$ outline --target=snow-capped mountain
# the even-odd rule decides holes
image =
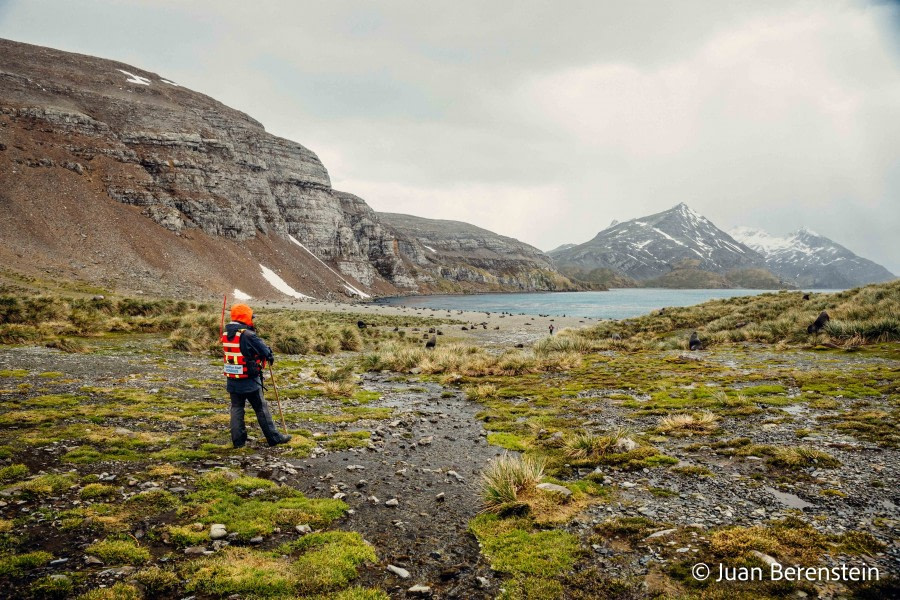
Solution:
[[[795,283],[800,287],[821,288],[844,288],[891,280],[895,276],[882,266],[867,259],[860,257],[841,245],[804,227],[785,236],[774,236],[760,229],[739,226],[729,232],[733,238],[756,251],[764,257],[767,268],[782,277]]]
[[[612,225],[601,231],[590,241],[573,247],[557,249],[548,253],[561,268],[568,267],[587,271],[600,268],[610,269],[637,280],[646,280],[660,277],[680,268],[689,268],[721,274],[737,270],[765,268],[763,256],[740,242],[682,203],[669,210],[657,214]]]

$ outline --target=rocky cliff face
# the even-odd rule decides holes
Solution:
[[[415,267],[418,274],[429,282],[429,289],[437,291],[465,291],[473,288],[533,290],[567,290],[576,288],[568,279],[558,273],[546,255],[536,248],[513,239],[458,221],[428,219],[395,213],[378,213],[380,220],[395,233],[398,239],[403,240],[399,245],[400,253]]]
[[[117,253],[112,238],[154,238],[119,251],[134,263],[134,270],[150,272],[141,287],[166,289],[165,282],[198,292],[231,280],[265,297],[273,292],[270,280],[260,277],[260,266],[269,265],[302,294],[321,296],[353,289],[367,293],[397,293],[426,290],[431,277],[413,277],[414,242],[385,227],[362,199],[332,190],[328,172],[315,153],[300,144],[268,134],[260,123],[242,113],[158,75],[117,62],[0,40],[0,167],[17,185],[5,185],[4,200],[21,208],[3,227],[4,239],[42,248],[32,259],[58,273],[72,272],[67,245],[40,231],[60,226],[66,211],[57,209],[63,195],[54,192],[66,188],[85,212],[103,205],[111,219],[90,233],[91,246],[104,247],[103,256]],[[118,273],[105,271],[102,257],[77,275],[114,282]],[[226,247],[241,257],[227,266],[215,255]],[[192,256],[192,265],[166,261],[167,249],[180,256]],[[119,211],[105,204],[110,200],[131,210]],[[33,197],[37,188],[49,192],[40,198]],[[78,214],[66,216],[69,221],[81,219]],[[136,210],[147,222],[133,218]],[[34,211],[44,211],[36,221]]]

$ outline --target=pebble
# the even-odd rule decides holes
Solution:
[[[301,534],[307,534],[312,533],[312,528],[307,524],[300,524],[295,527],[296,531]]]
[[[409,579],[410,575],[409,571],[400,567],[390,564],[385,568],[389,571],[393,573],[402,579]]]
[[[442,492],[435,496],[435,500],[438,502],[442,502],[445,501],[445,494]]]
[[[429,596],[433,593],[429,586],[418,584],[411,587],[406,592],[413,595]]]
[[[399,500],[395,498],[391,498],[385,502],[385,505],[391,507],[395,507],[399,505]]]
[[[256,536],[251,538],[250,537],[249,543],[253,544],[255,545],[260,544],[264,541],[262,536]]]
[[[224,524],[214,524],[210,526],[210,531],[209,535],[211,540],[219,540],[225,538],[228,534],[228,533]]]
[[[206,548],[202,546],[193,546],[185,548],[184,553],[186,555],[202,555],[206,553]]]

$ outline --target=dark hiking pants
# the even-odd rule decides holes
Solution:
[[[245,445],[247,438],[247,432],[244,417],[246,402],[249,402],[256,414],[257,420],[264,435],[269,445],[273,445],[281,441],[282,437],[277,430],[261,389],[247,393],[241,393],[231,392],[230,426],[233,445],[238,448]]]

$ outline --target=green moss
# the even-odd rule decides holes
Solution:
[[[482,550],[495,570],[516,575],[531,575],[548,578],[558,575],[572,567],[580,553],[578,538],[567,532],[556,530],[546,530],[532,531],[530,523],[523,519],[502,519],[492,514],[482,514],[470,522],[470,529],[482,545]]]
[[[80,497],[84,500],[92,500],[100,498],[114,498],[118,493],[118,489],[114,486],[97,483],[92,483],[85,486],[80,492]]]
[[[0,483],[8,483],[18,481],[22,479],[28,475],[29,471],[26,465],[22,464],[16,464],[0,468]]]
[[[146,591],[147,597],[154,598],[170,594],[176,590],[180,584],[180,579],[174,571],[154,566],[142,570],[135,574],[134,580],[142,586]]]
[[[353,448],[362,448],[368,446],[371,435],[370,431],[338,431],[328,436],[328,440],[324,444],[329,450],[338,451]]]
[[[21,483],[17,486],[24,494],[35,496],[42,496],[57,495],[68,489],[74,482],[73,476],[68,475],[46,474]]]
[[[41,551],[28,553],[0,556],[0,577],[22,577],[26,572],[42,566],[48,563],[53,557],[50,553]]]
[[[110,587],[91,590],[79,596],[77,600],[141,600],[142,597],[139,591],[133,586],[129,584],[118,582]]]
[[[564,588],[561,582],[557,580],[531,576],[518,576],[504,582],[501,594],[497,596],[497,600],[562,600],[565,596]]]
[[[128,539],[109,539],[97,542],[87,547],[85,553],[95,556],[107,564],[114,565],[140,565],[149,561],[151,557],[149,550],[138,545],[135,541]]]
[[[70,577],[58,577],[44,576],[31,583],[30,587],[30,591],[33,597],[44,600],[58,599],[61,600],[71,597],[75,585]]]
[[[198,489],[188,497],[188,504],[180,511],[193,520],[206,524],[223,523],[230,532],[236,533],[245,540],[255,536],[271,534],[276,526],[289,527],[305,523],[315,527],[324,526],[340,516],[347,510],[347,505],[339,500],[329,499],[309,499],[294,488],[278,485],[271,481],[249,477],[235,477],[228,473],[207,473],[197,481]]]
[[[525,438],[511,433],[498,432],[488,434],[487,438],[487,442],[492,445],[499,446],[511,450],[523,452],[530,448],[531,444]]]
[[[355,586],[327,596],[327,600],[390,600],[390,597],[384,592],[378,589],[366,588]]]
[[[298,588],[303,593],[321,593],[345,586],[357,576],[357,567],[367,562],[376,562],[377,558],[373,549],[358,533],[334,531],[307,535],[296,542],[293,548],[304,553],[293,564],[293,569],[297,576]]]
[[[189,562],[182,567],[182,575],[188,579],[186,587],[187,591],[207,594],[218,597],[223,597],[235,594],[252,598],[273,598],[286,599],[296,597],[297,577],[288,560],[269,553],[240,547],[229,547],[212,557]]]
[[[29,374],[28,370],[24,369],[4,369],[0,371],[0,377],[19,378],[25,377]]]

